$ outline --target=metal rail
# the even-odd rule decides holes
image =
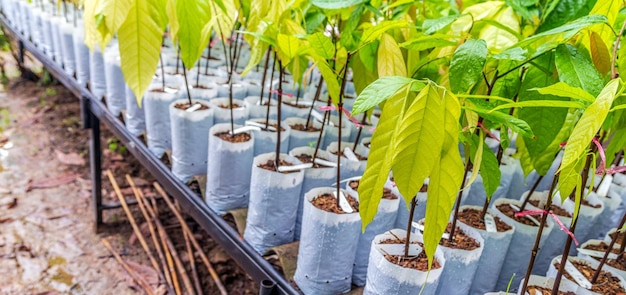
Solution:
[[[5,16],[0,14],[0,23],[13,38],[18,42],[19,57],[22,63],[24,50],[30,52],[49,72],[78,98],[81,104],[81,117],[83,121],[83,127],[91,129],[90,154],[90,164],[93,188],[92,193],[94,204],[95,223],[96,231],[102,223],[102,211],[111,206],[102,204],[101,187],[101,157],[100,124],[104,123],[127,148],[130,153],[150,172],[169,194],[178,200],[182,207],[183,211],[190,215],[253,279],[261,285],[261,291],[265,294],[300,294],[272,265],[265,260],[246,242],[240,238],[238,232],[225,222],[223,218],[215,213],[193,192],[183,183],[172,175],[170,169],[154,156],[142,142],[128,131],[121,121],[111,114],[105,105],[88,91],[85,87],[80,85],[59,66],[32,43],[10,26]]]

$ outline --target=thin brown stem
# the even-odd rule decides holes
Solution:
[[[599,276],[603,267],[606,263],[609,255],[613,249],[614,246],[616,242],[619,237],[617,230],[615,236],[611,241],[600,262],[600,263],[596,269],[592,278],[591,283],[594,284],[596,283]],[[618,229],[622,228],[626,222],[626,214],[624,214],[619,224]],[[622,240],[622,248],[624,244]]]
[[[280,161],[281,139],[281,128],[280,124],[282,119],[281,109],[282,101],[282,82],[283,78],[284,70],[282,66],[282,61],[278,58],[279,72],[278,92],[277,99],[277,124],[276,128],[277,132],[277,138],[275,154],[275,165],[277,172],[279,165]],[[270,120],[266,120],[266,129],[268,126]]]
[[[526,206],[527,205],[530,198],[533,194],[537,188],[544,176],[543,175],[539,175],[538,179],[536,181],[531,188],[531,189],[528,193],[524,199],[520,208],[521,211],[524,211]]]
[[[319,97],[321,93],[321,89],[323,85],[324,80],[323,77],[320,77],[320,81],[318,83],[315,95],[309,110],[305,127],[308,128],[310,127],[311,121],[312,113],[315,107],[315,102],[319,100]]]
[[[361,137],[363,128],[365,128],[365,125],[367,117],[367,113],[363,113],[363,116],[361,120],[361,125],[363,126],[358,127],[357,135],[355,139],[355,141],[353,145],[353,151],[356,151],[359,141]]]
[[[615,79],[619,77],[619,72],[616,68],[616,64],[618,56],[618,50],[621,40],[621,38],[626,28],[626,20],[625,20],[615,41],[613,47],[613,51],[611,67],[611,75],[612,79]]]
[[[187,72],[184,64],[182,65],[183,69],[183,73],[185,84],[187,95],[188,101],[190,106],[193,104],[191,98],[187,76]],[[231,116],[232,118],[232,113]],[[231,103],[232,105],[232,102]],[[232,108],[231,109],[232,111]]]
[[[416,197],[415,197],[411,200],[409,218],[407,224],[406,237],[404,253],[404,258],[408,258],[409,254],[410,236],[411,235],[412,223],[415,210],[417,204]]]
[[[463,178],[457,197],[455,206],[455,210],[451,224],[450,238],[449,236],[450,241],[454,241],[454,236],[460,208],[460,204],[462,199],[463,189],[464,189],[467,177],[467,173],[468,173],[471,165],[470,164],[469,156],[466,156],[467,158],[464,171]]]
[[[564,270],[568,257],[570,248],[573,240],[571,236],[568,234],[566,241],[562,254],[559,269],[555,278],[554,283],[552,289],[552,295],[558,295],[558,291]],[[587,183],[590,165],[592,159],[592,155],[588,155],[586,161],[586,162],[581,174],[582,179],[582,183],[581,188],[585,188]],[[577,222],[580,218],[572,219],[572,223],[569,229],[571,233],[575,233]],[[574,211],[576,212],[580,210],[581,202],[575,202],[575,207]],[[591,154],[595,153],[595,145],[592,145]],[[577,193],[575,189],[572,193],[572,197]],[[579,193],[584,194],[584,191]]]
[[[552,203],[552,197],[557,181],[557,177],[555,176],[552,182],[547,199],[544,205],[544,209],[545,213],[542,216],[539,226],[534,245],[532,250],[531,255],[526,272],[524,282],[520,294],[526,294],[526,290],[528,286],[529,279],[534,266],[536,257],[539,250],[539,246],[543,232],[547,219],[548,214],[547,214],[550,210]]]
[[[265,88],[266,79],[267,75],[267,69],[269,65],[269,59],[271,51],[271,47],[268,47],[268,49],[266,53],[265,60],[264,68],[261,83],[261,91],[259,97],[260,103],[262,106],[263,102],[263,99]]]

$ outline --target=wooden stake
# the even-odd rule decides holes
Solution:
[[[218,274],[212,266],[208,258],[194,237],[191,231],[181,215],[160,185],[158,183],[154,183],[154,187],[166,202],[172,211],[180,221],[182,229],[189,237],[194,247],[199,254],[203,262],[207,268],[216,285],[220,291],[221,295],[227,295],[228,293],[226,289],[219,278]]]
[[[137,275],[120,256],[112,247],[109,242],[105,239],[100,240],[106,248],[111,252],[117,261],[128,273],[132,278],[135,281],[145,290],[147,294],[152,295],[154,295],[152,289],[146,281],[142,278]]]
[[[165,275],[166,280],[168,284],[168,289],[171,289],[173,285],[172,277],[170,272],[168,268],[167,261],[160,243],[157,238],[158,236],[152,222],[152,218],[148,212],[146,208],[147,204],[144,204],[144,198],[143,194],[136,186],[134,182],[130,176],[127,173],[125,176],[133,191],[139,207],[143,215],[147,222],[153,243],[157,252],[160,261],[162,266],[163,272]]]
[[[118,184],[110,170],[107,170],[107,175],[120,202],[127,216],[135,234],[140,242],[141,245],[148,256],[153,267],[157,272],[162,279],[163,277],[158,263],[152,254],[143,235],[136,222],[132,214],[120,189]]]

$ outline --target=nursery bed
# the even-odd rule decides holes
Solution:
[[[237,231],[232,227],[220,216],[211,211],[203,201],[199,199],[195,193],[183,183],[176,179],[167,167],[155,157],[141,141],[130,133],[123,124],[107,108],[102,102],[97,99],[84,87],[80,85],[58,65],[11,27],[4,16],[0,16],[0,24],[5,28],[5,32],[18,42],[20,62],[23,60],[25,50],[42,63],[47,70],[79,99],[81,106],[81,116],[84,128],[91,129],[90,154],[90,160],[93,188],[93,208],[95,219],[95,231],[102,225],[102,212],[109,208],[116,208],[117,205],[103,204],[101,193],[101,161],[100,124],[104,123],[128,150],[155,178],[164,188],[171,195],[178,200],[184,211],[194,218],[197,222],[254,280],[260,283],[261,294],[298,294],[297,290],[268,262],[259,255],[246,243],[241,240]]]

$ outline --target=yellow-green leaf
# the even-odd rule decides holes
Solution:
[[[578,87],[573,87],[568,84],[564,82],[559,82],[546,87],[538,88],[532,88],[527,91],[536,91],[541,94],[548,95],[553,95],[557,96],[577,99],[591,103],[595,101],[595,97],[584,90]]]
[[[431,172],[440,156],[445,135],[444,126],[444,108],[441,95],[436,87],[430,82],[417,96],[409,106],[398,125],[392,168],[396,184],[400,192],[406,199],[407,203],[418,193],[426,178]]]
[[[589,28],[598,34],[600,38],[604,43],[606,47],[610,48],[612,45],[612,41],[614,38],[614,34],[610,26],[615,22],[622,6],[624,2],[617,0],[598,0],[590,11],[589,15],[597,14],[606,16],[608,25],[604,24],[595,25]]]
[[[100,0],[94,0],[92,1],[85,1],[84,6],[83,19],[84,17],[84,27],[85,35],[84,42],[87,47],[91,50],[93,50],[99,35],[97,28],[96,19],[96,13],[99,6]]]
[[[131,0],[101,0],[99,4],[100,4],[100,10],[99,10],[103,17],[103,20],[101,24],[105,25],[108,32],[115,33],[123,23],[127,16],[132,2]]]
[[[595,101],[585,111],[575,126],[567,142],[560,170],[564,172],[559,177],[561,184],[559,190],[562,196],[567,197],[575,187],[573,178],[575,174],[581,172],[574,169],[579,166],[578,164],[585,155],[590,144],[596,133],[601,127],[610,109],[612,103],[615,98],[620,83],[620,79],[614,79],[607,84],[602,90]]]
[[[458,148],[458,123],[460,115],[460,106],[456,97],[446,91],[444,97],[444,106],[445,111],[443,124],[444,133],[443,148],[430,175],[425,217],[427,221],[424,226],[424,248],[429,261],[429,269],[432,264],[435,251],[442,236],[447,226],[450,215],[459,189],[464,176],[463,173],[464,168]]]
[[[493,25],[488,25],[479,33],[479,38],[485,40],[490,51],[495,53],[499,53],[510,47],[519,41],[518,37],[507,30]],[[504,27],[508,28],[514,32],[519,32],[520,26],[518,18],[511,7],[506,7],[498,12],[493,18],[494,21]]]
[[[209,2],[201,0],[178,0],[176,3],[176,14],[179,26],[177,34],[177,38],[180,46],[181,58],[184,64],[188,69],[193,67],[199,58],[207,44],[209,38],[208,33],[203,34],[203,30],[211,19],[211,11],[209,6]]]
[[[360,182],[359,189],[359,211],[362,221],[362,227],[364,231],[366,226],[373,220],[378,211],[378,206],[382,197],[383,187],[387,180],[392,164],[392,159],[395,147],[394,143],[396,131],[398,123],[402,116],[402,111],[405,100],[410,93],[408,86],[404,92],[397,92],[387,100],[376,129],[372,136],[366,169]]]
[[[134,93],[140,105],[144,93],[150,84],[156,70],[159,60],[162,38],[162,33],[159,23],[159,14],[156,2],[149,0],[132,0],[133,4],[130,9],[125,22],[121,25],[118,33],[121,63],[121,69],[127,83]]]
[[[300,40],[296,37],[292,35],[288,35],[279,33],[277,37],[277,45],[278,45],[276,49],[279,57],[282,61],[284,67],[291,62],[295,58],[298,53],[300,49]]]
[[[402,53],[397,43],[391,36],[387,34],[383,34],[381,37],[380,44],[378,50],[378,56],[377,60],[379,77],[390,76],[406,76],[406,66],[403,58]]]

